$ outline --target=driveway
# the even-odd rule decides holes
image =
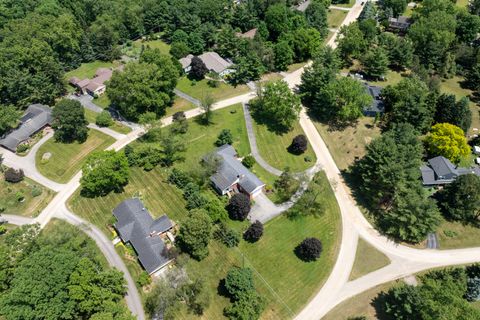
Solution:
[[[94,112],[99,113],[103,111],[103,109],[94,103],[93,104],[93,99],[94,98],[89,95],[81,95],[79,96],[72,94],[66,97],[69,99],[76,100],[80,102],[82,106]]]

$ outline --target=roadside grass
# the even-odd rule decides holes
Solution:
[[[379,128],[374,125],[374,119],[369,117],[364,117],[359,119],[358,123],[353,127],[348,127],[342,130],[338,130],[330,131],[329,126],[314,120],[315,126],[325,142],[336,164],[340,170],[344,170],[354,163],[356,158],[361,158],[365,155],[366,147],[374,138],[379,137],[381,133]]]
[[[338,305],[322,318],[322,320],[346,320],[360,316],[364,316],[370,320],[376,319],[383,320],[389,319],[377,313],[373,305],[374,300],[378,295],[380,293],[388,290],[396,284],[404,281],[398,280],[379,285],[353,297],[343,302]]]
[[[359,238],[354,264],[351,273],[349,277],[349,281],[351,281],[361,277],[362,276],[379,269],[389,264],[390,262],[389,258],[381,252],[376,249],[361,238]]]
[[[296,155],[289,153],[287,149],[291,144],[293,138],[300,134],[304,134],[303,130],[298,122],[295,123],[292,130],[283,134],[278,134],[268,129],[266,125],[258,124],[252,116],[252,121],[259,151],[264,160],[272,166],[283,171],[286,167],[290,168],[292,172],[298,172],[303,171],[314,165],[316,161],[316,156],[309,144],[308,148],[306,152],[300,155]],[[307,156],[311,160],[310,162],[304,161]]]
[[[110,101],[107,94],[104,93],[97,98],[95,98],[93,99],[93,103],[104,109],[107,109],[110,105]]]
[[[119,122],[114,120],[113,124],[108,127],[111,129],[118,132],[123,134],[127,134],[133,130],[130,127],[126,126]],[[98,113],[86,108],[84,108],[85,112],[85,117],[88,122],[91,123],[95,124]],[[95,129],[90,129],[93,130]]]
[[[327,23],[329,28],[336,28],[340,27],[348,12],[344,10],[331,9],[327,9]]]
[[[11,183],[4,180],[4,175],[0,173],[0,206],[2,213],[18,215],[29,217],[36,217],[49,203],[55,194],[53,191],[25,177],[21,182],[15,183]],[[35,196],[38,192],[42,192],[39,195]],[[23,197],[23,200],[19,199]]]
[[[184,99],[177,96],[176,95],[174,103],[171,107],[167,107],[166,109],[166,113],[164,117],[168,117],[173,115],[175,113],[181,111],[188,111],[188,110],[196,108],[196,106]]]
[[[288,66],[287,74],[288,73],[290,73],[298,70],[303,67],[308,63],[306,62],[298,62],[300,63],[295,63]]]
[[[185,76],[179,79],[177,86],[177,89],[190,96],[196,99],[201,100],[207,95],[211,95],[214,100],[217,101],[223,100],[229,98],[249,92],[251,90],[245,85],[241,85],[234,87],[228,84],[223,82],[219,82],[219,86],[215,88],[208,85],[206,79],[200,80],[202,81],[193,82]]]
[[[97,60],[95,61],[86,63],[82,63],[81,66],[76,69],[70,71],[65,74],[64,78],[67,82],[71,77],[77,77],[81,79],[89,78],[89,79],[93,78],[97,69],[102,67],[105,68],[109,68],[118,66],[120,63],[116,61],[114,62],[108,62]]]
[[[335,4],[331,4],[334,6],[341,7],[350,8],[355,4],[355,0],[349,0],[348,3],[343,3]]]
[[[455,249],[472,247],[476,247],[480,246],[480,228],[470,225],[463,225],[462,223],[458,222],[443,221],[437,230],[437,234],[439,242],[439,249]]]
[[[45,142],[38,150],[36,156],[36,166],[40,173],[51,180],[62,183],[68,182],[81,168],[86,157],[92,152],[102,150],[114,143],[115,139],[96,130],[89,130],[87,141],[81,144],[77,142],[66,144],[57,142],[52,138]],[[52,153],[50,159],[47,161],[42,162],[42,155],[48,152]]]

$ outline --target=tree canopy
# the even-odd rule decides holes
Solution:
[[[448,185],[442,190],[440,198],[440,205],[448,218],[464,222],[477,224],[480,213],[480,193],[478,192],[480,185],[480,177],[474,174],[466,174],[458,177],[455,181]]]
[[[66,143],[69,143],[74,141],[83,142],[87,139],[88,134],[87,121],[85,118],[85,113],[83,107],[78,100],[63,99],[57,103],[53,111],[53,119],[52,126],[55,131],[54,136],[55,140]]]
[[[177,238],[182,249],[196,259],[201,260],[209,255],[208,244],[212,235],[212,223],[210,217],[202,210],[196,210],[191,213],[187,220],[185,220],[181,226],[179,234]]]
[[[454,125],[447,123],[438,123],[432,127],[430,133],[426,136],[425,141],[428,152],[432,156],[443,156],[454,163],[458,163],[463,158],[469,155],[471,151],[464,133],[462,129]]]

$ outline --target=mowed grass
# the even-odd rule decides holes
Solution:
[[[219,101],[249,92],[251,90],[245,85],[240,85],[235,87],[223,82],[219,82],[219,87],[210,87],[207,83],[206,79],[199,81],[193,82],[186,77],[183,77],[178,80],[177,89],[190,96],[196,99],[201,100],[206,96],[210,94],[215,101]]]
[[[480,228],[470,225],[464,225],[459,222],[454,222],[444,221],[439,227],[436,232],[438,237],[440,249],[455,249],[472,247],[476,247],[480,246]]]
[[[348,127],[342,130],[330,130],[329,126],[320,122],[314,121],[315,126],[325,142],[335,162],[340,170],[345,170],[352,164],[353,164],[356,158],[361,158],[365,155],[366,147],[374,138],[379,137],[381,133],[379,128],[374,125],[374,119],[369,117],[364,117],[359,119],[358,123],[352,127]]]
[[[123,134],[127,134],[132,131],[130,127],[126,126],[119,122],[114,120],[112,125],[107,128],[109,128],[113,130]],[[98,113],[86,108],[84,108],[85,112],[85,117],[88,122],[91,123],[95,124]]]
[[[11,183],[4,180],[3,174],[0,174],[0,207],[4,211],[1,213],[19,215],[30,217],[36,217],[47,205],[53,197],[56,194],[51,190],[38,184],[27,178],[18,183]],[[41,190],[41,194],[37,196],[34,196],[33,190]],[[19,196],[23,196],[24,200],[19,202]]]
[[[289,73],[299,70],[299,69],[304,67],[307,63],[308,62],[298,62],[300,63],[295,63],[288,66],[287,74],[288,73]]]
[[[327,23],[329,28],[336,28],[340,27],[348,12],[344,10],[330,9],[328,9],[327,14]]]
[[[191,109],[194,109],[196,106],[190,102],[184,99],[177,96],[176,96],[173,104],[171,107],[167,107],[165,117],[168,117],[172,115],[177,112],[183,111],[187,111]]]
[[[108,235],[112,234],[106,226],[114,222],[114,218],[112,214],[113,209],[124,200],[134,197],[140,197],[147,208],[154,217],[158,217],[166,213],[172,220],[177,221],[185,218],[186,214],[185,203],[182,196],[181,191],[172,185],[168,184],[166,169],[158,167],[151,171],[147,172],[140,168],[132,167],[130,171],[129,183],[121,193],[111,193],[107,196],[94,198],[87,198],[80,196],[79,192],[75,193],[70,200],[68,205],[75,213],[101,228]]]
[[[115,142],[113,138],[98,131],[89,129],[89,131],[87,140],[83,143],[76,142],[68,144],[57,142],[52,138],[50,139],[40,147],[36,155],[36,165],[41,174],[50,179],[62,183],[66,183],[80,170],[87,156],[94,151],[103,150]],[[42,155],[48,152],[52,154],[48,161],[42,163]]]
[[[316,161],[316,156],[309,144],[307,151],[300,155],[295,155],[287,151],[294,137],[300,134],[304,134],[303,130],[298,122],[295,123],[292,130],[283,134],[278,134],[268,129],[266,125],[256,123],[254,119],[253,121],[254,131],[256,138],[259,151],[263,159],[272,166],[283,171],[286,167],[290,168],[292,172],[298,172],[303,171],[314,165]],[[310,162],[305,161],[306,157],[310,158]]]
[[[108,108],[110,105],[110,101],[107,94],[103,94],[98,97],[99,98],[94,98],[93,101],[93,103],[104,109]]]
[[[81,64],[81,66],[76,69],[70,71],[66,73],[64,78],[67,82],[71,77],[77,77],[81,79],[89,78],[89,79],[93,78],[98,68],[109,68],[118,66],[121,63],[117,62],[108,62],[96,60],[96,61]]]
[[[389,264],[390,262],[389,258],[381,252],[376,249],[364,240],[359,238],[354,264],[350,275],[349,280],[353,280],[358,278],[369,273],[379,269]]]

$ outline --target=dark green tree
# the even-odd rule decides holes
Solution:
[[[222,130],[218,136],[216,141],[215,144],[217,147],[227,144],[233,144],[233,136],[230,130],[228,129],[222,129]]]
[[[434,119],[436,123],[449,123],[455,125],[459,127],[466,133],[470,127],[472,119],[472,114],[470,109],[469,102],[468,98],[464,97],[456,102],[455,95],[449,94],[442,94],[437,98],[436,105],[436,110],[435,114]]]
[[[177,240],[181,248],[195,259],[200,260],[204,259],[209,254],[208,245],[212,235],[212,222],[208,215],[202,211],[191,213],[191,215],[184,222],[181,226]]]
[[[52,126],[55,131],[54,136],[56,141],[67,143],[74,142],[72,141],[84,142],[87,138],[88,134],[87,121],[85,118],[85,113],[82,105],[77,100],[63,99],[57,103],[52,113],[53,119]]]
[[[387,53],[383,48],[379,47],[374,47],[368,51],[362,58],[363,69],[366,75],[371,78],[376,79],[381,78],[385,76],[388,70],[389,61]]]
[[[250,291],[254,291],[255,289],[252,270],[247,268],[232,267],[228,272],[225,281],[225,286],[230,296],[234,299],[239,299],[243,295]]]
[[[2,135],[8,131],[10,129],[15,127],[16,126],[21,114],[20,113],[18,109],[11,105],[0,105],[0,135]]]
[[[445,187],[441,192],[440,205],[448,218],[467,223],[477,223],[478,218],[480,215],[480,195],[478,191],[480,186],[480,177],[473,174],[467,174],[459,177],[453,182]]]
[[[318,30],[324,38],[328,33],[327,15],[327,11],[325,6],[323,2],[318,0],[313,0],[310,4],[305,11],[305,16],[308,22],[309,26],[314,28]]]
[[[292,49],[287,41],[281,41],[274,45],[275,63],[275,68],[280,71],[285,71],[288,69],[288,65],[292,64],[293,63],[293,59],[294,53]]]

